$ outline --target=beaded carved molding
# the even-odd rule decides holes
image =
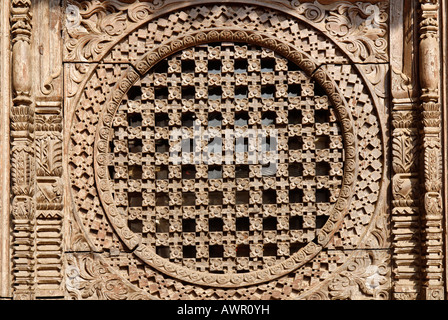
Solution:
[[[383,44],[387,18],[384,5],[341,3],[326,6],[310,3],[272,1],[256,5],[233,3],[217,5],[200,2],[189,5],[159,2],[157,10],[146,2],[130,5],[112,1],[110,7],[97,7],[97,2],[73,3],[68,7],[66,69],[70,131],[66,139],[68,154],[68,175],[74,211],[71,250],[103,252],[101,262],[129,288],[145,297],[162,298],[246,298],[252,295],[259,298],[342,298],[355,292],[377,298],[387,298],[388,253],[352,250],[382,248],[387,245],[384,208],[386,182],[386,108],[379,78],[385,77],[386,69],[348,63],[355,62],[385,62],[387,48]],[[368,42],[355,42],[355,31],[364,28],[368,21],[376,45],[367,50]],[[345,15],[355,22],[344,36],[327,27]],[[93,26],[104,28],[105,21],[114,25],[100,42]],[[343,284],[346,268],[355,268],[352,274],[362,280]],[[358,284],[374,276],[377,282],[372,286]],[[72,288],[72,296],[84,295],[79,288]],[[72,266],[86,264],[75,259],[69,261]],[[257,160],[250,162],[251,156],[261,155]],[[254,133],[260,134],[262,138],[252,139]],[[98,19],[89,21],[96,11]],[[358,45],[357,50],[347,42]]]

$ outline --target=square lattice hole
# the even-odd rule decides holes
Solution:
[[[250,246],[248,245],[241,244],[237,246],[237,253],[236,251],[237,257],[249,257],[250,255]]]
[[[329,149],[330,147],[330,138],[327,136],[317,136],[315,139],[315,148],[318,149]]]
[[[291,124],[302,124],[302,115],[301,110],[294,109],[288,111],[288,123]]]
[[[155,171],[156,179],[159,180],[164,179],[168,179],[169,175],[169,173],[168,166],[157,166],[155,167]]]
[[[132,165],[128,167],[128,174],[130,179],[138,180],[142,179],[143,171],[142,172],[142,167],[138,165]]]
[[[169,141],[166,139],[158,139],[155,144],[156,148],[156,152],[160,153],[164,153],[169,152]]]
[[[133,140],[129,140],[128,143],[129,152],[133,153],[137,153],[142,152],[143,144],[141,139],[131,139]]]
[[[155,126],[160,127],[165,127],[169,125],[169,118],[168,114],[164,113],[156,113],[155,116]]]
[[[236,191],[235,196],[235,203],[238,204],[248,204],[249,202],[249,191]]]
[[[195,193],[191,192],[187,192],[182,194],[182,205],[185,206],[194,206],[195,204],[195,200],[196,198]]]
[[[248,152],[249,142],[249,138],[245,137],[239,137],[235,139],[235,152],[237,153],[241,153]]]
[[[247,73],[248,68],[248,64],[247,60],[241,59],[236,59],[234,63],[234,72],[237,73]]]
[[[269,125],[274,125],[276,122],[276,113],[273,111],[262,112],[261,124],[266,126]]]
[[[182,60],[181,64],[182,72],[183,73],[194,73],[195,71],[195,61],[193,60]]]
[[[290,60],[289,59],[287,63],[288,69],[288,71],[301,71],[300,67],[295,63]]]
[[[317,189],[315,193],[316,197],[316,202],[319,203],[323,203],[330,202],[330,198],[331,194],[329,190],[325,189]]]
[[[267,58],[261,60],[261,72],[274,72],[275,70],[276,63],[275,59],[271,59]]]
[[[277,202],[276,195],[276,191],[274,190],[264,190],[263,192],[262,199],[262,203],[265,204],[276,204]]]
[[[220,60],[209,60],[208,63],[208,73],[214,74],[221,73],[222,64]]]
[[[293,189],[289,191],[289,203],[302,203],[303,201],[303,197],[304,195],[303,190],[299,189]]]
[[[269,162],[271,163],[263,164],[262,163],[261,169],[261,173],[263,177],[276,176],[278,167],[276,162]]]
[[[113,179],[114,179],[115,175],[115,169],[113,165],[109,166],[108,165],[108,170],[110,178]]]
[[[299,250],[305,246],[305,244],[297,243],[291,243],[290,246],[290,255],[292,255],[299,251]]]
[[[217,86],[212,86],[208,88],[208,98],[211,100],[220,100],[222,96],[222,88]]]
[[[130,88],[127,94],[129,100],[140,100],[142,96],[142,90],[140,86],[134,86]]]
[[[303,142],[301,138],[302,137],[295,136],[293,137],[289,137],[288,140],[288,149],[291,150],[302,150],[303,146]]]
[[[248,178],[250,172],[249,165],[236,165],[235,168],[235,178]]]
[[[249,231],[250,225],[250,219],[247,217],[238,217],[240,218],[236,218],[236,231]]]
[[[142,193],[138,192],[132,192],[128,193],[128,199],[129,207],[141,207],[143,202]]]
[[[276,90],[275,85],[263,85],[265,86],[261,86],[261,97],[264,98],[268,99],[270,98],[274,98]]]
[[[187,87],[182,87],[181,91],[182,99],[190,100],[191,99],[195,99],[195,87],[193,86],[185,86]]]
[[[318,123],[325,123],[329,122],[330,119],[328,110],[315,110],[314,114],[315,122]]]
[[[182,124],[182,126],[187,127],[193,127],[195,122],[196,118],[195,114],[192,112],[185,112],[187,113],[183,113],[181,118]]]
[[[303,218],[300,216],[291,216],[289,219],[289,229],[292,230],[301,230],[303,227]]]
[[[274,217],[263,218],[263,230],[277,230],[277,219],[278,218]]]
[[[162,74],[168,73],[168,61],[164,59],[165,60],[162,60],[154,66],[153,71],[154,69],[154,73],[164,73]]]
[[[209,205],[222,205],[223,203],[223,193],[218,191],[213,191],[215,192],[209,192]]]
[[[159,233],[168,233],[169,231],[169,220],[167,219],[162,218],[157,220],[156,221],[156,232]]]
[[[196,220],[194,219],[183,219],[182,222],[182,232],[196,232]]]
[[[222,177],[222,167],[220,166],[209,166],[208,169],[208,179],[221,179]]]
[[[154,90],[154,95],[155,99],[159,99],[160,100],[164,99],[168,99],[169,92],[167,87],[156,87]]]
[[[320,85],[316,84],[314,86],[314,96],[318,96],[320,97],[325,96],[327,95],[325,91]]]
[[[288,85],[288,96],[291,97],[297,97],[301,96],[301,93],[302,89],[300,84],[290,84],[292,85]]]
[[[169,197],[167,193],[156,193],[156,206],[168,206],[169,204]]]
[[[194,246],[183,246],[183,258],[196,258],[196,247]]]
[[[263,247],[263,256],[277,256],[277,244],[265,244]]]
[[[222,219],[218,218],[210,218],[209,221],[209,231],[214,232],[224,231],[223,230],[223,228],[224,224]]]
[[[194,139],[186,138],[181,140],[181,148],[182,152],[186,152],[189,153],[194,152],[194,147],[195,147],[194,143]]]
[[[329,163],[325,162],[317,162],[316,165],[316,175],[319,176],[328,176],[330,173],[331,168]]]
[[[209,248],[209,257],[212,258],[221,258],[223,257],[224,249],[222,245],[210,245]]]
[[[245,86],[238,86],[236,87],[235,88],[235,99],[244,99],[248,97],[248,88]]]
[[[196,167],[193,165],[183,165],[182,168],[182,179],[195,179],[196,175]]]
[[[128,113],[127,118],[127,119],[129,126],[134,127],[138,127],[142,125],[143,119],[141,114],[139,113]]]
[[[218,112],[212,112],[214,113],[210,113],[208,117],[208,126],[213,127],[218,127],[222,125],[222,114]]]
[[[247,126],[248,124],[249,116],[247,112],[237,112],[235,115],[235,123],[234,121],[235,126]]]
[[[324,226],[327,221],[329,217],[327,216],[317,216],[316,219],[316,229],[320,229]]]
[[[131,231],[135,233],[141,233],[143,229],[143,222],[140,220],[131,220],[129,221],[128,222],[128,226]]]
[[[292,177],[299,177],[303,176],[303,165],[300,163],[290,163],[288,166],[289,176]]]

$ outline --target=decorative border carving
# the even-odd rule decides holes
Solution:
[[[400,1],[391,2],[391,12],[399,14],[391,14],[391,38],[395,44],[391,49],[391,59],[392,129],[391,133],[392,143],[392,196],[391,225],[392,229],[393,267],[393,299],[417,299],[421,288],[421,279],[419,267],[421,263],[420,204],[420,196],[421,192],[419,174],[421,148],[419,139],[418,92],[418,55],[417,50],[418,30],[416,20],[416,1]]]
[[[387,8],[389,3],[381,2],[376,4],[359,2],[353,3],[339,1],[333,4],[324,5],[317,1],[302,3],[298,0],[284,1],[271,1],[267,3],[252,0],[240,1],[235,0],[228,3],[264,6],[282,11],[292,15],[319,30],[338,45],[354,63],[379,63],[388,61],[387,23],[388,17]],[[65,46],[65,60],[75,62],[100,61],[110,49],[126,35],[148,21],[164,14],[174,7],[180,8],[199,4],[203,5],[217,2],[212,0],[186,3],[178,0],[164,0],[127,4],[123,3],[118,0],[111,0],[106,3],[101,1],[84,1],[80,3],[70,2],[67,8],[66,30],[69,38]]]
[[[34,297],[34,261],[33,256],[35,207],[33,198],[35,193],[34,182],[35,175],[34,168],[34,108],[31,96],[31,78],[30,59],[31,35],[32,27],[31,0],[12,0],[11,16],[12,70],[12,82],[13,102],[10,117],[11,151],[11,186],[12,196],[11,207],[14,243],[12,256],[13,266],[13,299],[30,299]]]
[[[442,117],[440,101],[440,64],[438,0],[420,0],[420,41],[419,45],[420,55],[420,72],[422,129],[423,163],[424,172],[423,179],[423,192],[422,202],[424,206],[422,218],[422,226],[424,250],[424,259],[423,274],[424,278],[423,291],[426,300],[438,300],[445,299],[443,269],[444,264],[443,249],[443,206],[441,193],[442,189],[442,156],[441,133],[441,121]]]
[[[142,291],[123,281],[122,277],[111,271],[98,254],[85,253],[75,254],[71,253],[67,255],[67,265],[65,277],[65,285],[68,292],[68,298],[72,300],[84,300],[88,299],[93,300],[151,300],[150,296]]]

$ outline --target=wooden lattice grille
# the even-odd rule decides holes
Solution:
[[[114,199],[118,210],[127,218],[128,228],[142,237],[143,244],[153,249],[160,256],[190,269],[215,273],[239,273],[259,270],[285,260],[315,238],[320,228],[326,223],[332,207],[337,200],[342,182],[344,154],[341,131],[336,114],[324,90],[293,63],[270,50],[253,45],[226,43],[212,43],[188,48],[161,61],[130,89],[118,109],[111,134],[109,174],[114,186]]]

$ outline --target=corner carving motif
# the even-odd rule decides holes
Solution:
[[[354,3],[342,2],[326,5],[321,4],[317,1],[310,3],[305,3],[295,0],[288,3],[284,1],[270,1],[266,3],[250,1],[241,2],[236,0],[234,4],[253,4],[275,8],[293,15],[316,28],[337,43],[354,63],[379,63],[388,61],[387,21],[389,16],[387,12],[388,6],[387,2],[380,2],[375,4],[358,2]],[[163,13],[168,12],[173,7],[186,6],[183,1],[173,0],[166,0],[128,4],[122,2],[118,0],[106,1],[108,2],[99,1],[69,2],[66,11],[66,18],[65,29],[67,33],[67,39],[65,47],[65,60],[77,62],[99,61],[113,46],[132,30]],[[196,5],[205,5],[214,2],[206,0],[196,3]],[[230,19],[224,15],[223,19]],[[195,5],[193,1],[189,6]]]

